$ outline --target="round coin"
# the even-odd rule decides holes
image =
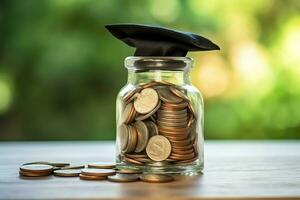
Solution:
[[[103,180],[107,179],[107,176],[92,176],[81,174],[79,175],[80,179],[85,180]]]
[[[70,163],[60,162],[50,162],[49,165],[51,165],[55,167],[65,167],[70,165]]]
[[[62,169],[60,170],[54,170],[53,174],[56,176],[65,177],[73,177],[80,176],[78,175],[82,172],[81,171],[80,169]]]
[[[88,166],[88,168],[92,168],[105,169],[112,169],[116,167],[116,166],[115,162],[92,162],[94,163],[89,163]]]
[[[139,175],[137,174],[115,174],[117,175],[109,176],[108,175],[108,180],[112,182],[134,182],[138,180],[139,179]]]
[[[157,174],[143,174],[139,177],[142,181],[146,182],[159,183],[170,182],[174,180],[174,178],[173,177],[169,175]]]
[[[149,132],[149,137],[151,137],[159,134],[159,132],[158,128],[154,122],[150,121],[146,121],[145,123]]]
[[[86,168],[81,170],[81,174],[89,176],[108,176],[113,175],[117,172],[115,170],[109,169],[100,169],[90,168]]]
[[[167,138],[163,136],[159,135],[157,135],[152,137],[151,137],[146,148],[146,152],[149,158],[150,158],[155,161],[163,161],[163,160],[167,159],[171,152],[171,144]]]
[[[132,126],[128,126],[129,131],[129,135],[127,147],[126,146],[125,152],[133,152],[135,150],[137,142],[138,138],[137,140],[138,137],[136,128]]]
[[[160,101],[159,102],[155,108],[150,112],[146,114],[142,115],[138,115],[135,119],[138,121],[139,120],[144,120],[150,117],[159,109],[161,104]]]
[[[119,174],[140,174],[143,172],[138,169],[135,169],[129,168],[127,169],[118,169],[116,172]]]
[[[157,105],[159,100],[157,92],[154,89],[150,88],[145,88],[147,89],[143,89],[139,94],[141,94],[135,99],[134,103],[134,107],[137,112],[141,114],[145,114],[151,112]]]
[[[171,92],[170,93],[169,87],[160,87],[158,88],[157,89],[157,90],[159,94],[160,99],[164,102],[169,103],[179,103],[183,101],[182,98],[179,97],[175,95]]]
[[[43,173],[52,172],[53,168],[53,166],[44,164],[30,164],[28,165],[24,165],[20,167],[20,170],[26,172],[39,173]]]
[[[185,100],[189,100],[188,96],[183,92],[179,89],[174,86],[171,86],[170,89],[171,92],[177,96]]]
[[[125,150],[128,144],[129,133],[128,128],[125,124],[121,124],[123,125],[119,126],[118,130],[118,134],[117,135],[118,141],[120,145],[122,150]]]
[[[65,169],[78,169],[85,168],[85,166],[83,165],[72,165],[68,166],[60,168],[60,169],[64,170]]]
[[[121,121],[122,125],[123,123],[127,124],[131,122],[134,117],[135,113],[134,115],[135,109],[134,111],[133,105],[134,104],[130,103],[126,105],[121,115]]]
[[[50,172],[46,172],[40,173],[42,172],[36,173],[38,172],[33,172],[21,171],[20,169],[19,173],[21,176],[30,177],[41,177],[48,176],[52,173]]]
[[[131,98],[142,89],[139,87],[136,88],[126,93],[123,97],[123,101],[127,103],[129,103],[132,99]]]
[[[148,129],[145,123],[141,121],[137,121],[134,125],[135,129],[136,127],[137,133],[137,137],[138,135],[136,147],[135,149],[135,153],[136,151],[137,153],[143,151],[145,149],[148,142],[149,134]]]
[[[124,157],[123,161],[129,163],[130,163],[138,165],[143,165],[143,163],[134,159],[130,158]]]

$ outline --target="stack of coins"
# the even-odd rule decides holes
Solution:
[[[136,165],[142,165],[161,166],[168,163],[177,164],[182,164],[192,162],[198,158],[197,145],[197,132],[196,128],[197,120],[195,110],[190,100],[187,95],[187,91],[173,84],[166,82],[160,82],[152,81],[148,83],[142,84],[128,92],[123,97],[123,107],[118,124],[117,139],[120,150],[119,159],[123,162]]]
[[[49,176],[52,174],[55,176],[64,177],[79,177],[83,180],[96,181],[105,180],[107,179],[112,182],[132,182],[136,181],[141,180],[145,182],[151,182],[160,183],[173,181],[174,179],[171,175],[153,174],[142,174],[142,171],[132,168],[123,169],[115,170],[116,164],[109,162],[100,162],[90,163],[86,165],[81,165],[67,166],[60,163],[54,163],[58,166],[61,166],[61,168],[55,170],[55,166],[49,165],[49,162],[34,162],[30,163],[26,163],[20,167],[19,175],[23,177],[35,177],[33,178]]]
[[[54,167],[50,165],[46,164],[29,164],[25,165],[22,165],[20,168],[19,174],[22,176],[31,177],[38,177],[49,176],[53,171]]]

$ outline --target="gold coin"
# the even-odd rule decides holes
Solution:
[[[113,175],[117,172],[115,170],[109,169],[100,169],[90,168],[86,168],[81,170],[81,174],[89,176],[108,176]]]
[[[135,99],[134,103],[134,107],[137,112],[141,114],[145,114],[151,112],[157,105],[159,101],[158,93],[154,89],[150,88],[145,88],[147,89],[143,89],[139,94],[141,94]]]
[[[161,104],[160,101],[159,101],[156,107],[150,112],[146,114],[142,115],[142,114],[139,115],[135,118],[138,122],[140,120],[144,120],[150,117],[159,109]]]
[[[145,149],[148,142],[149,134],[148,129],[145,123],[141,121],[137,121],[134,125],[135,129],[136,127],[137,132],[137,136],[138,136],[137,140],[137,144],[135,149],[135,153],[136,151],[137,153],[143,151]]]
[[[80,179],[85,180],[103,180],[107,179],[107,176],[93,176],[81,174],[79,175]]]
[[[144,154],[127,154],[126,152],[125,156],[131,158],[135,159],[138,158],[145,158],[148,156]]]
[[[132,126],[128,126],[129,130],[129,135],[127,148],[126,148],[125,152],[133,152],[135,150],[137,142],[137,137],[138,137],[136,128]]]
[[[152,160],[148,158],[135,158],[135,160],[140,162],[145,163],[152,162]]]
[[[173,145],[172,150],[183,151],[188,150],[192,148],[193,148],[195,147],[191,144],[184,146],[174,146]]]
[[[183,108],[185,109],[176,110],[168,109],[160,109],[158,112],[158,114],[173,115],[182,115],[187,114],[187,109]]]
[[[108,175],[108,180],[112,182],[134,182],[138,180],[139,179],[139,175],[137,174],[115,174],[117,175],[109,176]]]
[[[159,134],[159,132],[158,128],[154,122],[150,121],[146,121],[145,123],[149,132],[149,136],[151,137]]]
[[[35,172],[29,172],[20,170],[19,173],[21,176],[30,177],[41,177],[48,176],[51,174],[51,170],[50,172],[42,172],[44,173],[38,172],[39,173]]]
[[[50,162],[49,165],[51,165],[55,167],[65,167],[70,165],[70,163],[60,162]]]
[[[44,164],[31,164],[27,165],[22,165],[20,168],[21,171],[32,173],[45,173],[52,172],[53,170],[53,166]]]
[[[132,117],[134,114],[134,110],[133,105],[134,104],[130,103],[126,105],[121,115],[121,124],[125,123],[126,124],[130,123],[132,121]]]
[[[163,160],[167,159],[171,152],[171,144],[167,138],[163,136],[159,135],[157,135],[152,137],[151,137],[146,148],[146,152],[149,158],[150,158],[155,161],[163,161]]]
[[[164,102],[169,103],[179,103],[183,101],[182,98],[180,98],[175,95],[171,92],[170,93],[169,87],[160,87],[158,88],[157,89],[157,90],[159,94],[160,99]]]
[[[184,140],[188,138],[188,134],[178,134],[174,136],[175,135],[162,134],[170,141],[171,139],[172,141],[176,140],[174,141],[179,140]]]
[[[157,174],[143,174],[139,177],[142,181],[146,182],[159,183],[170,182],[174,180],[174,178],[173,177],[169,175]]]
[[[64,170],[65,169],[78,169],[85,168],[85,166],[83,165],[73,165],[69,166],[61,167],[60,169]]]
[[[89,163],[88,166],[88,168],[92,168],[105,169],[112,169],[116,167],[116,166],[115,162],[92,162],[94,163]]]
[[[181,119],[179,118],[173,118],[175,119],[169,118],[160,118],[159,117],[158,122],[161,121],[159,122],[172,123],[178,123],[185,122],[187,125],[187,117],[182,118]]]
[[[37,161],[33,162],[30,162],[22,164],[24,165],[28,165],[37,164],[41,164],[50,165],[49,162],[45,161]]]
[[[158,129],[159,127],[159,132],[163,132],[173,134],[188,133],[189,131],[190,130],[186,127],[181,128],[167,127],[163,127],[159,126]]]
[[[183,128],[187,126],[187,122],[186,121],[180,122],[172,122],[158,121],[157,123],[159,127],[171,127],[169,128],[174,127]]]
[[[185,94],[180,90],[174,86],[171,86],[170,89],[171,92],[177,96],[185,100],[189,100],[188,96]]]
[[[143,172],[137,169],[127,168],[129,169],[118,169],[116,172],[119,174],[139,174]]]
[[[131,98],[137,93],[140,92],[141,88],[140,87],[136,87],[138,88],[134,88],[133,90],[127,92],[123,97],[123,101],[127,103],[129,103]]]
[[[188,102],[184,101],[183,102],[174,104],[170,103],[164,103],[160,106],[162,106],[162,109],[169,110],[167,109],[172,110],[181,110],[187,107],[188,106]]]
[[[191,143],[191,141],[186,139],[186,140],[179,141],[181,140],[178,141],[174,140],[175,141],[170,140],[171,145],[174,146],[184,146],[192,144]]]
[[[120,145],[122,150],[125,150],[128,144],[129,132],[128,127],[124,124],[123,123],[120,127],[119,125],[117,137],[118,138],[118,142]]]
[[[158,162],[148,162],[147,165],[150,166],[157,167],[161,167],[165,166],[169,164],[169,162],[165,161],[162,161]]]
[[[175,148],[176,149],[172,148],[172,150],[171,155],[172,153],[175,154],[190,154],[194,152],[194,149],[193,148],[185,150],[179,150]]]
[[[56,176],[65,177],[73,177],[80,176],[78,175],[82,172],[81,171],[80,169],[62,169],[60,170],[54,170],[53,174]]]
[[[194,156],[194,153],[188,154],[182,154],[184,155],[172,153],[170,156],[171,159],[180,160],[186,160],[194,158],[195,154]]]
[[[130,163],[138,165],[143,165],[143,163],[134,159],[126,157],[124,157],[123,161],[127,163]]]
[[[180,160],[175,162],[175,164],[181,164],[190,163],[195,161],[199,158],[196,156],[195,157],[190,159],[184,160]]]

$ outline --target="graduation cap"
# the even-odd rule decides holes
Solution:
[[[117,38],[121,40],[128,45],[136,48],[134,56],[171,56],[182,57],[186,56],[188,51],[203,51],[218,50],[221,48],[206,38],[196,34],[188,32],[183,32],[161,27],[157,26],[144,25],[134,24],[113,24],[104,26],[109,30],[109,32]]]

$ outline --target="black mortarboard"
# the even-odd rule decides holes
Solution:
[[[113,24],[104,26],[116,37],[121,40],[128,45],[137,48],[134,55],[137,56],[186,56],[188,51],[201,51],[218,50],[221,48],[209,40],[201,36],[194,34],[195,33],[177,31],[161,27],[155,26],[132,24]]]

